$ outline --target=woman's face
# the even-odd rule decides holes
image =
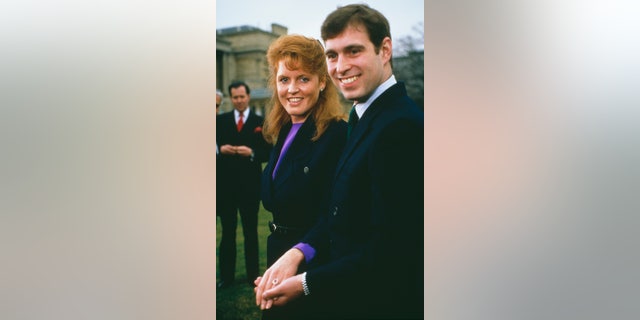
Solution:
[[[276,79],[276,84],[279,100],[287,112],[291,117],[293,123],[299,123],[304,122],[307,117],[316,103],[318,99],[320,91],[324,89],[325,85],[325,81],[320,81],[318,76],[304,71],[300,69],[292,70],[288,68],[282,59],[278,64]]]

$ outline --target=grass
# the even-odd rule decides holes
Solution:
[[[253,291],[253,287],[248,285],[246,276],[244,254],[244,240],[242,229],[241,218],[238,216],[238,226],[236,242],[237,257],[236,258],[236,279],[233,285],[230,287],[216,292],[216,311],[218,320],[222,319],[226,320],[235,319],[260,319],[261,313],[259,309],[255,304],[255,295]],[[270,232],[268,229],[267,223],[272,217],[271,213],[265,210],[261,204],[258,216],[259,262],[259,271],[261,275],[266,270],[266,239]],[[221,237],[221,226],[220,219],[218,216],[216,226],[216,261],[218,261],[218,253]],[[219,282],[219,264],[216,270],[216,278]]]

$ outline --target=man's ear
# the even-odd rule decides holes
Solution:
[[[391,60],[392,52],[392,42],[390,37],[385,37],[382,42],[380,48],[380,53],[385,63]]]

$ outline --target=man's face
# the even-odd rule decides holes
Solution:
[[[241,86],[236,88],[232,88],[230,92],[231,96],[231,100],[233,104],[235,109],[241,112],[245,111],[248,107],[250,99],[250,95],[246,93],[246,88],[243,86]]]
[[[222,98],[221,96],[216,94],[216,113],[220,112],[219,111],[219,108],[222,102]]]
[[[390,76],[390,67],[386,73],[384,66],[391,57],[391,38],[386,38],[383,42],[380,51],[376,55],[374,46],[370,41],[365,28],[362,26],[357,27],[349,26],[344,31],[334,38],[327,39],[325,43],[326,48],[325,50],[329,73],[333,81],[347,99],[363,102],[372,94],[374,90]]]

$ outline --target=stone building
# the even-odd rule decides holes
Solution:
[[[234,81],[240,80],[246,82],[251,90],[251,98],[250,105],[256,113],[264,115],[272,93],[267,85],[268,69],[266,58],[266,52],[270,44],[280,36],[287,34],[289,28],[273,23],[269,32],[252,26],[242,26],[219,29],[216,32],[216,88],[221,90],[225,95],[222,112],[230,111],[233,107],[228,96],[228,85]]]

